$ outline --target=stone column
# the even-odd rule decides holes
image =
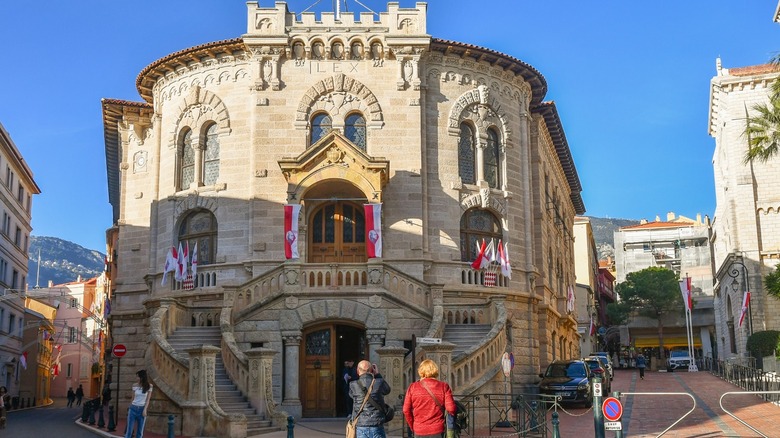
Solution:
[[[284,418],[280,419],[273,398],[272,373],[272,366],[274,357],[279,353],[275,350],[266,348],[254,348],[245,352],[248,363],[248,392],[247,396],[248,400],[258,411],[262,415],[269,419],[273,420],[276,425],[284,424]]]
[[[425,359],[433,360],[439,366],[439,379],[448,383],[453,387],[455,386],[452,374],[452,352],[456,346],[455,344],[448,342],[442,342],[438,344],[420,344],[419,347],[423,350]],[[414,375],[416,376],[417,371],[415,368]]]
[[[384,341],[386,330],[372,330],[370,329],[366,331],[366,335],[368,340],[369,348],[368,360],[372,363],[379,363],[380,357],[377,351],[380,348],[384,345]]]
[[[286,411],[297,418],[301,416],[302,412],[301,402],[299,398],[299,383],[300,379],[299,360],[300,345],[302,337],[299,331],[293,332],[283,332],[282,337],[284,344],[284,365],[282,374],[282,378],[284,382],[284,395],[282,405]]]
[[[189,402],[200,402],[207,403],[210,396],[216,399],[215,388],[215,357],[222,351],[218,347],[207,345],[201,345],[194,347],[185,349],[189,356]]]
[[[391,405],[396,406],[396,412],[400,412],[401,400],[400,396],[404,393],[406,389],[403,385],[404,380],[403,371],[404,358],[405,354],[408,350],[402,347],[395,347],[386,346],[377,349],[376,353],[379,357],[378,367],[380,372],[391,388],[391,392],[385,398],[386,402]],[[395,427],[390,428],[395,430]]]

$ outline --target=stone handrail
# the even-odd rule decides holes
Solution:
[[[283,265],[273,269],[238,287],[231,298],[231,305],[230,309],[237,314],[251,307],[258,306],[283,293],[286,281],[285,278],[285,266]],[[221,322],[228,309],[223,307]],[[225,294],[227,295],[230,288],[226,288]]]
[[[233,291],[226,291],[224,305],[220,317],[220,326],[222,334],[221,349],[223,362],[229,377],[243,394],[248,394],[248,375],[249,375],[246,355],[241,351],[236,343],[232,326]]]
[[[486,337],[485,341],[466,350],[463,355],[452,363],[451,383],[458,388],[458,392],[467,394],[477,389],[494,376],[507,346],[506,326],[507,320],[507,314],[503,298],[493,300],[496,317],[491,329]]]
[[[386,264],[369,264],[368,269],[368,274],[369,282],[373,284],[377,275],[381,275],[382,282],[381,286],[392,295],[406,303],[413,304],[430,311],[432,306],[433,300],[431,290],[427,284],[412,277]]]
[[[157,309],[149,320],[151,336],[151,362],[157,376],[153,376],[155,383],[168,397],[182,403],[188,399],[189,389],[189,365],[187,359],[177,353],[167,340],[167,332],[171,320],[168,306],[162,306]]]

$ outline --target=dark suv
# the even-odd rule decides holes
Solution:
[[[557,360],[549,364],[545,372],[539,375],[542,379],[539,385],[540,394],[559,396],[562,402],[582,403],[587,407],[592,406],[593,398],[590,382],[591,374],[589,366],[582,360]]]

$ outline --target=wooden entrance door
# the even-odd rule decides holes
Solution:
[[[311,243],[309,254],[309,261],[313,263],[361,263],[366,261],[365,238],[365,220],[362,206],[354,203],[340,201],[323,205],[312,216],[310,228]]]
[[[335,377],[337,365],[334,354],[335,331],[332,325],[316,328],[305,333],[303,339],[303,377],[301,381],[302,397],[302,413],[304,417],[335,417]]]

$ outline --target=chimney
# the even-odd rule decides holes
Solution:
[[[78,282],[82,282],[82,278],[80,274],[79,274],[76,281]]]
[[[660,222],[660,216],[658,215],[656,215],[655,220],[655,222]]]
[[[48,283],[48,288],[52,288],[53,286],[53,280],[49,280]]]
[[[675,218],[675,213],[673,212],[668,212],[667,214],[667,218],[666,220],[670,222],[674,220]]]
[[[648,223],[647,219],[644,219],[644,218],[640,220],[640,225],[643,225]]]
[[[696,218],[697,223],[700,224],[702,223],[702,220],[701,213],[697,213]]]

